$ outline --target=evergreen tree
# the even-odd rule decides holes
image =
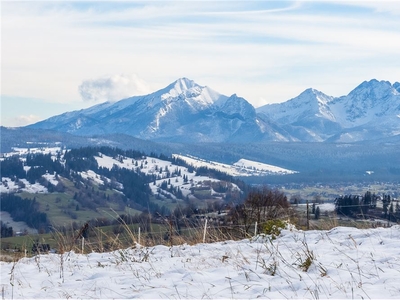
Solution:
[[[383,195],[383,199],[382,200],[383,204],[383,208],[384,218],[388,218],[388,211],[390,203],[391,202],[390,195]]]
[[[10,225],[10,227],[5,224],[1,221],[0,220],[1,232],[0,236],[1,238],[12,237],[13,235],[13,229]]]
[[[15,176],[18,178],[26,178],[26,173],[23,167],[23,164],[19,157],[15,155],[16,156],[7,157],[2,160],[0,164],[0,173],[2,177],[11,177]]]
[[[398,202],[396,203],[395,214],[397,218],[400,218],[400,203]]]
[[[388,219],[392,221],[394,221],[394,208],[393,201],[390,205],[389,210],[389,214]]]
[[[315,210],[315,218],[317,221],[320,217],[320,210],[319,205]]]

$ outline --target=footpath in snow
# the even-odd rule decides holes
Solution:
[[[248,299],[264,298],[271,299],[340,299],[398,299],[400,294],[400,225],[389,228],[363,229],[338,227],[328,231],[313,231],[283,230],[280,236],[273,240],[263,236],[258,236],[251,240],[230,241],[206,244],[172,246],[137,247],[106,253],[77,254],[73,253],[39,255],[32,258],[24,258],[14,263],[1,262],[1,286],[4,299],[50,298],[55,299],[87,298],[106,299],[116,298],[179,299],[215,299],[219,298]]]

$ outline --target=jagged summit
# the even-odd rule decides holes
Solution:
[[[394,88],[389,81],[380,81],[373,79],[369,81],[365,81],[358,86],[348,94],[348,97],[356,98],[360,100],[373,99],[373,98],[377,99],[381,99],[386,97],[392,93]]]
[[[199,85],[192,80],[185,77],[183,77],[178,79],[173,83],[172,83],[176,89],[185,90],[195,87],[200,87],[200,85]]]
[[[222,99],[226,99],[227,97],[218,93],[210,88],[206,86],[202,86],[198,84],[194,81],[190,79],[184,77],[178,79],[161,90],[157,91],[152,94],[154,99],[156,98],[160,100],[169,103],[175,101],[185,101],[190,102],[192,106],[208,106]]]
[[[323,104],[326,104],[333,100],[333,96],[329,96],[320,91],[313,88],[308,88],[310,89],[307,89],[298,96],[299,97],[304,97],[304,98],[308,97],[309,99],[314,98],[319,102]]]
[[[164,94],[168,94],[176,96],[180,94],[184,93],[188,90],[199,91],[204,87],[199,85],[192,80],[184,77],[178,79],[170,84],[166,87],[157,92],[158,93]]]
[[[357,126],[363,126],[367,124],[373,127],[377,125],[382,126],[384,121],[385,122],[389,120],[400,113],[400,95],[393,85],[387,81],[380,81],[373,79],[369,81],[365,81],[358,86],[347,95],[335,99],[331,106],[332,110],[336,117],[343,127],[350,128]],[[381,129],[388,129],[397,122],[395,117],[393,122],[385,128]]]

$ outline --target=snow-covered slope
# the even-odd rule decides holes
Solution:
[[[104,167],[110,169],[115,165],[120,168],[124,168],[141,172],[147,175],[153,175],[157,177],[152,184],[148,184],[154,195],[160,194],[160,187],[164,182],[169,182],[168,186],[172,186],[180,189],[184,197],[189,196],[193,187],[204,187],[204,182],[219,182],[219,180],[205,176],[198,176],[195,172],[191,172],[185,167],[174,165],[171,162],[151,157],[146,157],[138,160],[126,157],[119,160],[105,155],[100,155],[95,157],[99,167]],[[101,177],[93,173],[86,175],[94,181]],[[175,199],[176,197],[164,189],[163,194]],[[232,189],[239,190],[237,186],[232,184]],[[164,197],[161,194],[160,197]]]
[[[228,174],[232,176],[251,176],[278,175],[293,174],[298,172],[291,170],[268,164],[253,161],[245,159],[241,159],[235,163],[231,165],[213,161],[208,161],[197,157],[174,154],[174,157],[178,158],[197,168],[200,167],[206,167],[210,169],[214,169]]]
[[[23,258],[15,262],[0,262],[2,292],[4,299],[89,299],[124,299],[129,298],[152,299],[349,299],[399,299],[400,287],[398,282],[400,255],[398,246],[400,242],[400,226],[388,228],[362,229],[338,227],[328,231],[302,231],[294,229],[286,229],[275,239],[260,236],[240,241],[227,241],[207,244],[143,247],[136,246],[107,253],[99,253],[79,254],[72,252],[57,254],[38,255],[32,258]]]
[[[31,184],[27,179],[21,178],[16,182],[14,178],[5,177],[0,175],[1,180],[0,183],[0,193],[6,193],[25,192],[34,194],[39,193],[48,193],[47,187],[37,182]],[[26,160],[25,158],[27,154],[50,154],[53,160],[55,160],[57,154],[66,151],[58,147],[27,148],[14,147],[12,152],[6,153],[2,153],[2,159],[1,157],[0,162],[6,157],[19,156],[22,161]],[[42,176],[48,182],[56,186],[58,182],[55,175],[47,173]],[[24,166],[24,170],[27,171],[32,167]]]

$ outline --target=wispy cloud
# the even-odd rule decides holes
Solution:
[[[343,5],[345,5],[357,7],[362,7],[372,9],[375,13],[379,13],[396,15],[400,15],[400,2],[397,0],[374,1],[364,1],[358,0],[360,1],[345,1],[339,2]],[[339,1],[335,1],[336,3]]]
[[[136,75],[126,75],[122,74],[122,75],[105,76],[100,78],[94,79],[84,80],[79,87],[79,92],[83,100],[88,101],[102,102],[109,101],[115,101],[132,96],[137,95],[144,95],[151,92],[151,91],[147,83]]]
[[[24,126],[40,121],[41,119],[39,116],[30,114],[31,115],[20,115],[16,117],[11,120],[12,124],[14,124],[15,127]]]

